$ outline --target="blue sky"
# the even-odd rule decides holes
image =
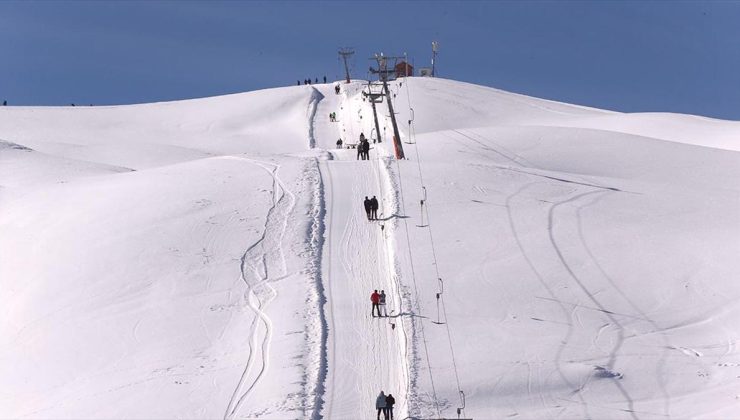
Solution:
[[[154,1],[18,2],[0,1],[0,100],[8,100],[11,105],[118,104],[191,98],[290,85],[309,77],[342,78],[342,69],[336,51],[341,46],[355,47],[354,76],[365,79],[370,55],[381,51],[389,55],[407,53],[417,67],[429,64],[432,40],[440,41],[439,76],[556,100],[628,112],[651,111],[683,112],[740,121],[740,2],[632,2],[626,1],[520,2],[196,2]]]

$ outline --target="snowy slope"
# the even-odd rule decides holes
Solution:
[[[740,318],[740,263],[740,141],[739,123],[672,114],[625,114],[548,101],[450,80],[410,78],[391,83],[407,161],[394,160],[387,104],[379,104],[380,133],[374,132],[372,110],[361,94],[364,82],[354,81],[336,95],[332,85],[301,86],[177,102],[114,107],[0,108],[0,298],[5,303],[0,324],[0,418],[375,418],[374,400],[380,389],[397,397],[396,418],[456,417],[463,390],[466,406],[461,415],[476,418],[640,418],[731,417],[740,411],[737,389],[740,373],[736,326]],[[353,144],[361,133],[384,141],[373,144],[369,161],[358,161],[354,150],[335,150],[337,138]],[[387,291],[389,318],[371,318],[369,296],[375,288]],[[379,222],[366,221],[361,200],[375,194],[381,202]],[[338,122],[328,122],[328,113],[337,112]]]
[[[740,290],[735,282],[740,270],[736,257],[740,247],[740,153],[680,143],[702,144],[737,150],[740,126],[731,122],[702,121],[690,117],[610,114],[577,117],[584,110],[558,108],[545,115],[539,102],[531,99],[531,111],[479,122],[474,129],[422,120],[421,116],[459,105],[437,90],[439,81],[411,79],[408,90],[398,89],[399,102],[411,101],[418,127],[415,145],[406,145],[407,156],[420,157],[428,198],[427,206],[442,275],[461,388],[466,391],[469,416],[486,417],[634,418],[724,416],[737,413],[738,355],[736,348]],[[433,347],[431,360],[439,397],[457,402],[450,350]],[[435,314],[436,270],[419,262],[415,273],[426,282],[420,303],[427,313]],[[411,228],[415,260],[431,261],[428,231]],[[400,164],[405,190],[421,195],[417,161]],[[479,88],[468,95],[469,105],[492,110],[500,92]],[[446,342],[446,330],[428,328],[428,342]],[[402,121],[408,117],[408,107],[400,109]],[[681,129],[691,119],[693,132]],[[407,214],[418,215],[418,204]]]

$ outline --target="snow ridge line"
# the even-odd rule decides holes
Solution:
[[[269,351],[272,335],[272,323],[265,311],[270,302],[276,298],[278,293],[268,282],[285,278],[287,269],[282,247],[282,241],[287,229],[288,217],[292,211],[295,203],[295,197],[286,187],[277,174],[280,165],[244,158],[239,158],[257,165],[266,171],[273,179],[273,204],[268,211],[262,236],[246,250],[241,259],[241,272],[240,279],[246,284],[245,300],[256,316],[250,327],[249,354],[247,364],[227,406],[224,419],[233,419],[249,395],[269,368]],[[257,344],[260,324],[265,328],[259,348]],[[253,367],[257,363],[258,351],[261,364],[259,372],[252,374]],[[278,271],[278,275],[271,278],[273,271]]]
[[[308,304],[310,309],[308,314],[310,318],[305,332],[309,355],[307,365],[313,368],[306,371],[303,407],[304,407],[304,417],[307,417],[308,409],[312,410],[311,418],[317,420],[321,418],[321,412],[325,403],[326,380],[328,371],[328,357],[327,353],[328,339],[328,325],[325,308],[327,303],[326,290],[323,282],[322,267],[323,250],[325,241],[324,237],[326,229],[325,221],[326,213],[326,205],[324,191],[324,184],[319,166],[319,160],[314,158],[306,170],[307,180],[309,184],[313,186],[310,214],[312,220],[307,237],[309,242],[309,260],[307,264],[307,271],[311,280],[311,288]]]
[[[324,95],[319,92],[315,87],[311,87],[312,91],[310,96],[307,110],[308,122],[308,130],[309,148],[311,149],[316,148],[316,141],[314,131],[316,114],[318,107],[319,102],[324,99]]]

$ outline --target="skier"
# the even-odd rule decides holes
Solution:
[[[325,85],[327,82],[327,77],[325,76],[323,76],[323,81]]]
[[[366,196],[363,204],[365,209],[368,220],[371,220],[371,216],[372,204],[371,200]]]
[[[386,420],[390,417],[390,420],[393,420],[393,405],[395,404],[395,400],[391,393],[386,396],[386,409],[385,416]]]
[[[370,201],[371,215],[372,220],[377,220],[377,212],[379,205],[378,201],[375,195]]]
[[[365,138],[362,148],[363,146],[363,152],[364,160],[369,160],[369,152],[370,148],[369,141],[366,139]]]
[[[372,306],[371,313],[372,317],[375,317],[375,312],[377,309],[378,315],[378,317],[380,317],[380,313],[379,304],[380,296],[377,291],[378,290],[374,290],[373,294],[371,296],[371,300]]]
[[[383,289],[381,292],[379,296],[379,312],[381,317],[387,317],[386,304],[386,295]]]
[[[298,80],[297,83],[298,86],[302,85],[301,84],[300,80]]]
[[[335,84],[335,92],[337,95],[340,94],[340,87],[338,83],[336,86]]]
[[[381,412],[384,414],[384,418],[386,418],[385,414],[386,410],[386,397],[383,391],[381,391],[376,400],[377,418],[377,420],[380,420],[380,416]]]
[[[338,149],[341,149],[342,147],[343,142],[341,138],[337,140],[336,144]]]

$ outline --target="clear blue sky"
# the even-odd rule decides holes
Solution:
[[[188,2],[158,1],[20,2],[0,0],[0,99],[15,105],[114,104],[149,102],[207,96],[293,84],[308,77],[342,78],[336,47],[353,46],[357,52],[352,63],[357,78],[366,78],[370,55],[381,51],[389,55],[407,52],[417,67],[429,64],[432,39],[441,43],[438,67],[440,76],[556,100],[628,112],[649,111],[683,112],[740,121],[740,2],[629,2],[625,1],[529,2]]]

